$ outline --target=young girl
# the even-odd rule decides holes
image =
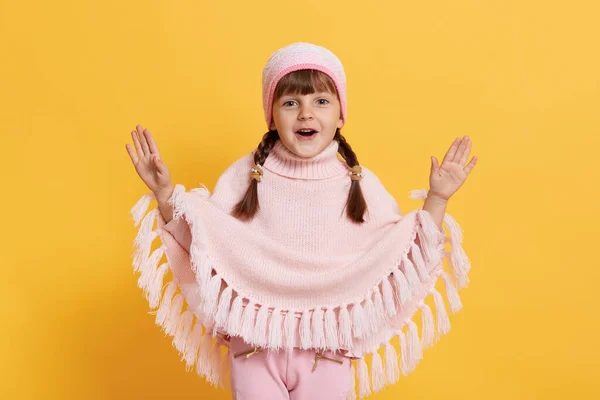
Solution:
[[[429,191],[415,191],[413,198],[425,198],[423,207],[403,216],[396,202],[373,173],[358,162],[358,158],[340,131],[347,119],[345,72],[339,59],[324,47],[302,42],[289,45],[272,54],[263,71],[263,106],[268,130],[256,149],[235,161],[219,178],[211,195],[206,187],[187,190],[180,184],[174,186],[151,133],[138,125],[132,136],[136,151],[128,144],[126,148],[138,174],[151,191],[131,209],[136,226],[142,221],[135,241],[134,270],[141,272],[138,283],[156,314],[156,322],[168,333],[188,366],[216,386],[231,387],[235,399],[338,399],[364,397],[412,371],[421,359],[423,351],[451,328],[444,300],[435,286],[441,276],[452,313],[462,308],[456,289],[468,285],[469,260],[461,248],[462,230],[445,211],[449,198],[459,189],[476,163],[476,156],[465,166],[472,145],[468,137],[456,138],[441,163],[432,156]],[[443,220],[450,233],[451,253],[446,253]],[[445,271],[443,260],[449,256],[454,279]],[[436,316],[425,300],[431,294]],[[159,206],[145,214],[153,198]],[[420,334],[415,321],[419,313],[421,318]],[[151,250],[156,237],[161,245]],[[164,283],[169,270],[173,278]],[[371,358],[370,372],[365,357]]]

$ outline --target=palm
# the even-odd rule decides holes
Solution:
[[[167,190],[171,185],[170,173],[168,168],[160,158],[160,154],[157,146],[149,130],[143,128],[139,124],[132,133],[133,140],[137,154],[132,150],[131,146],[127,143],[126,148],[137,172],[140,177],[150,190],[155,193],[159,193],[163,190]]]
[[[148,185],[159,187],[164,183],[164,176],[160,174],[158,169],[155,164],[151,155],[145,155],[139,158],[138,162],[135,164],[135,168],[138,173],[144,182],[150,183]]]
[[[436,158],[432,156],[432,165],[430,177],[430,189],[429,193],[447,200],[461,187],[475,165],[477,160],[475,155],[465,167],[471,148],[471,141],[467,136],[462,139],[459,138],[455,139],[445,156],[440,166]]]

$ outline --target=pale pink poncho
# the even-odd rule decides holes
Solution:
[[[135,243],[134,270],[141,272],[139,282],[152,308],[158,308],[155,321],[168,333],[188,366],[215,385],[227,386],[228,363],[226,335],[234,335],[263,348],[289,350],[295,347],[338,350],[352,359],[358,373],[358,396],[363,397],[380,390],[413,370],[422,356],[422,350],[433,344],[439,335],[448,333],[450,325],[443,297],[434,286],[441,276],[450,309],[455,313],[461,306],[456,287],[466,287],[470,263],[461,246],[462,233],[455,221],[446,213],[444,222],[450,233],[448,241],[428,213],[420,208],[403,216],[396,202],[373,173],[363,165],[364,177],[360,183],[368,208],[364,224],[355,224],[347,218],[344,207],[351,182],[348,167],[337,155],[338,143],[334,141],[320,154],[308,160],[298,158],[278,141],[265,162],[263,179],[258,185],[259,211],[253,220],[244,223],[231,216],[230,212],[243,195],[250,182],[250,170],[254,163],[253,152],[237,160],[220,177],[212,194],[204,187],[187,191],[178,184],[169,202],[174,208],[174,219],[165,225],[158,208],[145,213],[153,197],[151,193],[141,198],[131,211],[136,225],[142,221]],[[436,316],[424,301],[428,295],[433,297]],[[444,269],[444,258],[449,258],[453,279]],[[420,333],[414,320],[419,310],[421,315]],[[370,372],[365,360],[366,354],[372,359]],[[444,252],[447,240],[451,245],[451,253]],[[424,197],[427,191],[417,191],[415,197]],[[152,246],[156,237],[160,237],[160,246]],[[351,397],[356,396],[353,378]]]

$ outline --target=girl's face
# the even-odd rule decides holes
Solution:
[[[276,129],[282,142],[289,151],[302,158],[311,158],[323,151],[332,141],[337,128],[342,128],[344,123],[341,117],[341,108],[337,95],[327,92],[318,92],[306,95],[294,94],[287,94],[273,102],[273,120],[271,124],[271,129]],[[311,129],[317,132],[310,135],[301,135],[298,130]]]

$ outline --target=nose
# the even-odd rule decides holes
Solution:
[[[298,118],[301,120],[313,119],[313,113],[311,108],[309,105],[305,105],[301,107]]]

